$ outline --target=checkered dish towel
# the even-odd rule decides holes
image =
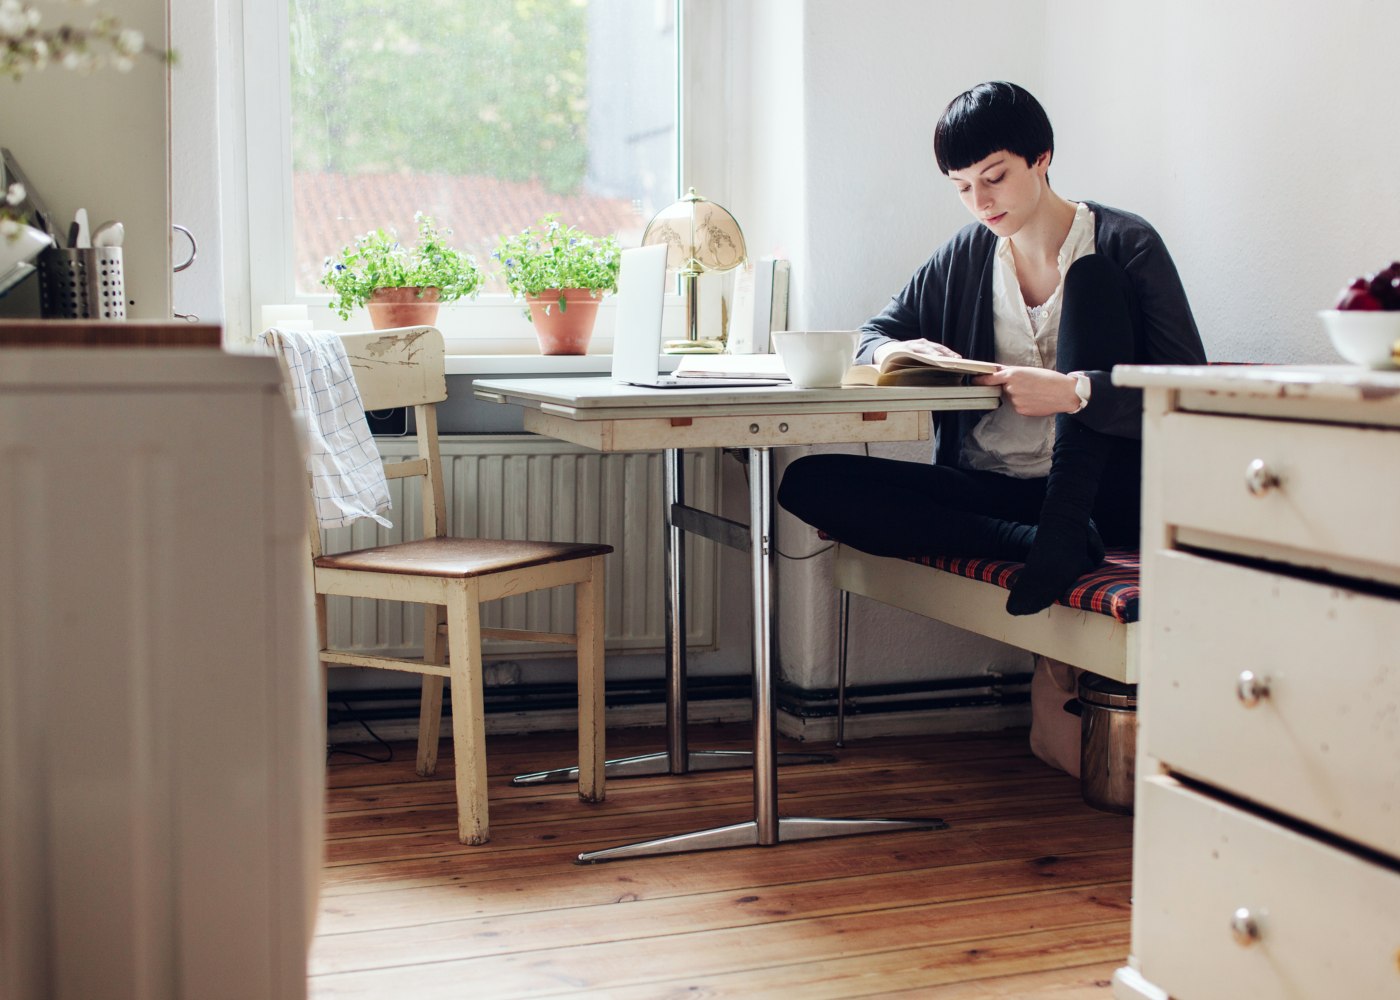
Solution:
[[[341,339],[333,334],[273,329],[260,334],[259,343],[280,350],[299,409],[305,414],[309,449],[307,465],[312,481],[315,511],[321,528],[345,526],[366,516],[389,528],[392,522],[379,515],[392,509],[381,458],[368,427],[361,398]]]

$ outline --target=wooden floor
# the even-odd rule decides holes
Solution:
[[[432,780],[414,776],[412,747],[397,744],[391,763],[367,763],[333,755],[329,774],[327,856],[309,986],[313,998],[480,998],[592,996],[621,1000],[690,997],[1110,998],[1108,981],[1128,950],[1131,820],[1084,807],[1075,781],[1034,759],[1022,732],[882,739],[849,744],[836,764],[780,768],[782,814],[813,816],[938,816],[950,829],[852,837],[578,866],[578,851],[751,819],[752,774],[736,771],[611,781],[605,804],[582,804],[571,787],[511,788],[508,775],[568,761],[572,739],[566,733],[490,739],[492,841],[472,849],[456,843],[450,755]],[[693,748],[747,748],[748,726],[692,728]],[[663,744],[659,730],[610,732],[610,756],[655,750]]]

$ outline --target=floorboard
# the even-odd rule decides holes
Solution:
[[[510,774],[565,762],[574,748],[571,733],[489,738],[492,842],[477,848],[456,843],[450,748],[431,779],[416,776],[411,744],[355,747],[384,761],[334,754],[328,774],[326,861],[309,981],[312,998],[555,997],[659,998],[801,996],[808,998],[879,997],[1109,999],[1111,972],[1127,957],[1132,820],[1087,808],[1073,779],[1042,764],[1027,751],[1025,731],[871,739],[835,751],[837,763],[783,766],[778,777],[783,815],[941,817],[951,825],[943,831],[912,831],[581,865],[572,863],[578,851],[751,819],[752,777],[746,770],[611,781],[605,803],[581,804],[570,785],[512,788]],[[692,727],[691,745],[717,749],[746,749],[746,725]],[[659,730],[623,730],[609,741],[612,756],[646,752],[662,744]]]

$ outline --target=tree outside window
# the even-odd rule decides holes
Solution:
[[[648,218],[676,196],[676,49],[674,5],[664,0],[414,0],[290,0],[295,280],[299,294],[318,294],[324,259],[359,234],[382,226],[410,236],[415,212],[423,212],[454,233],[450,242],[486,263],[499,235],[521,230],[550,211],[563,221],[598,234],[616,233],[624,245],[635,245]]]

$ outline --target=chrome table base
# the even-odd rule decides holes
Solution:
[[[673,768],[667,752],[657,752],[605,761],[605,776],[610,779],[746,768],[751,766],[754,754],[750,751],[691,750],[686,752],[684,767]],[[578,767],[561,768],[518,775],[512,779],[512,784],[518,786],[548,783],[572,783],[578,781]],[[827,754],[791,753],[778,753],[779,764],[815,763],[832,763],[837,758]]]
[[[770,846],[777,843],[906,830],[930,830],[947,829],[947,824],[941,820],[778,818],[775,840],[765,841],[757,820],[582,853],[578,857],[577,862],[583,864],[665,854],[751,846]]]
[[[754,818],[750,821],[579,854],[579,864],[701,850],[749,846],[772,846],[781,842],[894,831],[944,829],[948,825],[939,819],[834,819],[778,817],[772,649],[772,590],[774,561],[771,451],[766,447],[748,449],[750,484],[750,520],[747,532],[715,516],[713,532],[704,526],[705,514],[687,508],[686,529],[679,527],[675,509],[683,503],[680,449],[667,449],[668,553],[668,667],[674,685],[684,674],[674,668],[684,660],[684,606],[679,594],[684,570],[682,530],[692,530],[730,545],[746,543],[751,557],[753,629]],[[668,755],[656,755],[689,765],[690,757],[684,750],[685,705],[683,690],[668,689]]]
[[[667,750],[605,761],[603,774],[609,779],[746,768],[753,764],[752,751],[689,750],[688,743],[684,593],[684,531],[694,530],[722,544],[749,549],[749,532],[744,526],[726,522],[711,528],[713,515],[684,506],[683,453],[678,449],[669,449],[664,452],[666,528],[664,543],[667,584],[665,599],[666,643],[666,710]],[[517,775],[511,780],[514,786],[550,783],[569,783],[578,781],[577,765]],[[831,763],[837,759],[829,754],[780,753],[778,764]],[[680,527],[681,520],[690,528]]]

